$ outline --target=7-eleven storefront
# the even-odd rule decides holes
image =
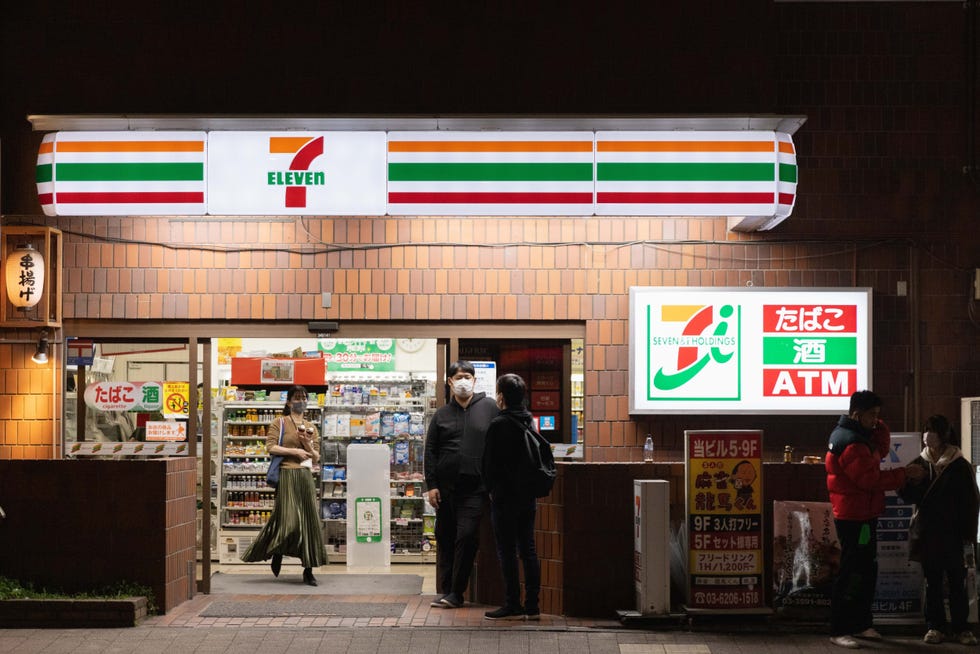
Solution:
[[[307,385],[322,397],[321,424],[330,416],[347,415],[345,426],[324,427],[324,442],[386,437],[360,425],[359,411],[336,408],[371,404],[372,390],[411,401],[369,413],[407,414],[405,469],[392,468],[392,535],[418,523],[401,553],[432,560],[411,449],[432,409],[442,403],[445,363],[463,357],[485,364],[487,383],[502,372],[519,372],[530,381],[532,409],[559,456],[568,461],[605,461],[616,447],[632,452],[637,429],[625,408],[626,389],[608,380],[610,346],[624,360],[627,288],[665,284],[641,268],[668,269],[676,264],[612,261],[628,235],[650,241],[665,218],[690,217],[723,232],[770,229],[790,215],[795,197],[796,169],[792,137],[802,118],[651,119],[503,120],[276,121],[168,121],[177,130],[105,123],[97,131],[38,121],[46,132],[37,161],[38,192],[48,223],[66,231],[65,321],[57,342],[92,339],[92,356],[64,368],[65,435],[56,450],[66,457],[146,456],[141,435],[185,418],[161,403],[110,407],[112,393],[132,389],[186,389],[188,433],[200,433],[200,442],[165,441],[160,453],[197,455],[200,500],[215,510],[199,513],[199,546],[230,561],[261,522],[263,498],[237,478],[260,475],[261,457],[248,449],[249,410],[269,412],[305,358],[324,363]],[[340,463],[335,460],[332,479],[320,478],[325,526],[345,519]],[[556,562],[546,576],[553,610],[561,611],[560,548],[547,545],[541,555]],[[257,375],[235,377],[238,358],[258,360]],[[292,377],[262,374],[284,360],[293,361]],[[542,509],[542,542],[552,541],[550,508]],[[605,241],[617,243],[603,259],[593,253]],[[338,562],[344,555],[339,536],[333,542]],[[96,243],[87,235],[100,233],[112,237]]]

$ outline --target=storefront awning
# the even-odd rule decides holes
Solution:
[[[792,136],[805,117],[456,117],[440,118],[31,116],[35,129],[70,128],[45,135],[39,153],[36,177],[41,204],[48,215],[558,215],[728,216],[731,229],[770,229],[790,215],[795,201],[797,170]]]

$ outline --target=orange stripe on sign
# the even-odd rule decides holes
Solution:
[[[592,152],[592,141],[533,141],[529,142],[517,141],[391,141],[388,145],[389,152]]]
[[[683,322],[688,320],[698,311],[703,308],[703,305],[665,305],[661,307],[661,320],[665,322]]]
[[[57,148],[58,153],[74,152],[204,152],[204,141],[97,141],[93,142],[85,141],[58,141]]]
[[[270,153],[279,154],[295,154],[314,137],[310,136],[303,136],[301,137],[270,137]]]
[[[795,149],[792,143],[783,141],[779,141],[779,152],[789,154],[795,154]]]
[[[601,152],[773,152],[773,141],[637,141],[598,141],[597,150]]]
[[[51,154],[53,151],[54,141],[47,141],[49,142],[44,142],[40,145],[39,150],[39,154]]]

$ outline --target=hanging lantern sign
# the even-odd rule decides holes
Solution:
[[[5,266],[5,274],[7,294],[10,302],[17,310],[25,311],[37,305],[42,296],[44,287],[44,273],[45,269],[43,256],[29,244],[19,246],[8,254]]]

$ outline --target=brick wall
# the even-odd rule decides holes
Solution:
[[[11,344],[0,341],[0,459],[50,459],[55,457],[56,444],[60,442],[60,412],[56,410],[57,404],[56,390],[60,391],[60,385],[56,379],[56,358],[52,355],[47,364],[39,365],[30,360],[35,353],[37,332],[8,332],[3,335],[5,340],[24,341]]]
[[[680,458],[683,430],[691,426],[690,417],[650,416],[631,418],[628,413],[628,289],[632,286],[836,287],[869,285],[874,291],[874,387],[886,399],[885,417],[896,430],[917,429],[913,400],[921,395],[921,412],[957,415],[957,397],[975,393],[980,383],[973,328],[965,311],[968,276],[948,263],[969,256],[968,246],[952,243],[923,248],[902,239],[871,243],[861,240],[772,242],[766,236],[730,234],[721,218],[510,218],[308,217],[298,221],[265,218],[233,219],[109,218],[46,218],[66,232],[64,314],[69,324],[73,319],[128,320],[159,319],[192,322],[196,320],[337,320],[342,326],[349,321],[582,321],[586,327],[586,456],[592,461],[637,461],[645,434],[652,433],[662,461]],[[784,443],[816,455],[822,452],[833,418],[698,416],[698,428],[762,428],[767,434],[767,457],[778,459]],[[912,302],[920,302],[920,389],[913,385]],[[911,296],[897,296],[899,280],[910,282]],[[332,308],[321,309],[320,292],[332,293]],[[140,242],[124,244],[103,242],[111,236]],[[446,336],[435,327],[432,336]]]

